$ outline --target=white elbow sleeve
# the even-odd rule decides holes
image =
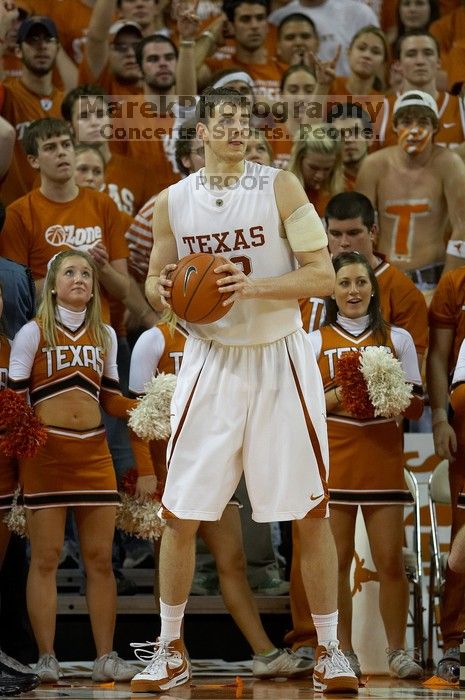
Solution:
[[[291,247],[294,252],[312,252],[326,247],[328,244],[327,236],[322,223],[312,204],[308,203],[295,210],[284,222],[284,226],[287,238]]]

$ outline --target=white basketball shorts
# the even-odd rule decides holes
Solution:
[[[328,517],[328,452],[325,403],[322,381],[313,350],[304,331],[298,331],[271,344],[248,346],[227,346],[191,337],[186,342],[183,361],[171,407],[171,421],[172,433],[167,452],[168,473],[163,499],[164,517],[211,521],[219,520],[244,471],[254,519],[259,522],[284,521],[312,517]]]

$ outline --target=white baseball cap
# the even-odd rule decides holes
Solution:
[[[115,36],[121,31],[125,29],[131,29],[135,30],[142,36],[142,30],[139,24],[133,21],[127,20],[118,20],[111,25],[109,29],[109,36],[111,41],[113,41]]]
[[[402,108],[414,106],[421,106],[430,108],[435,116],[439,118],[437,103],[431,95],[425,92],[417,90],[409,90],[398,97],[394,105],[393,114]]]

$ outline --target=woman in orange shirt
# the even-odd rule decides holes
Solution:
[[[332,82],[329,88],[329,94],[343,96],[381,95],[386,81],[386,74],[389,63],[389,48],[386,36],[378,27],[370,25],[360,29],[352,38],[348,51],[350,72],[349,76],[337,76]]]

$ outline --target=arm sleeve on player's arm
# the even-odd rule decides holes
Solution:
[[[321,220],[312,204],[308,203],[301,206],[297,209],[288,217],[283,222],[287,238],[293,252],[312,252],[327,247],[328,241],[326,233]]]
[[[409,332],[404,329],[393,327],[391,330],[391,336],[397,356],[402,366],[406,381],[412,383],[413,387],[413,395],[410,404],[403,413],[405,417],[411,420],[417,420],[422,415],[424,407],[424,399],[422,382],[419,370],[417,354],[413,339]]]
[[[29,386],[29,381],[35,357],[39,346],[40,338],[40,331],[36,321],[31,321],[21,328],[16,335],[12,344],[10,356],[8,386],[19,393],[27,392]]]

